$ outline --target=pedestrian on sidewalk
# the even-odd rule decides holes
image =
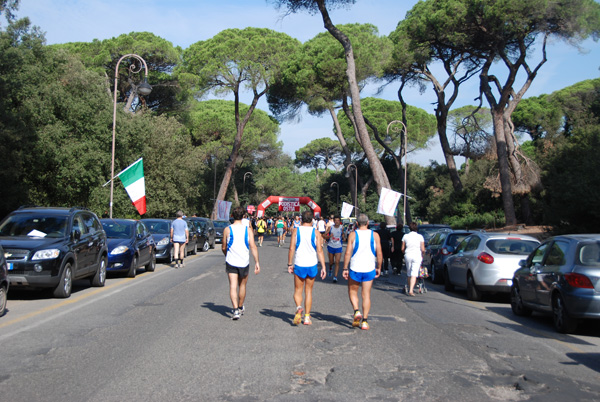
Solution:
[[[424,239],[422,235],[417,232],[418,227],[415,222],[411,222],[409,225],[411,232],[405,235],[402,239],[402,247],[401,249],[404,254],[406,269],[407,281],[409,289],[407,294],[410,296],[415,296],[414,289],[425,251]]]
[[[403,257],[401,249],[402,239],[404,235],[403,228],[404,228],[402,223],[398,223],[395,231],[391,235],[391,262],[395,273],[400,274],[401,272]]]
[[[313,211],[306,211],[302,213],[302,223],[300,227],[294,229],[292,233],[288,255],[288,272],[294,275],[294,286],[295,286],[293,298],[296,305],[296,311],[293,324],[298,326],[302,321],[304,325],[312,325],[310,314],[312,306],[312,291],[315,279],[318,274],[318,265],[320,262],[321,268],[321,279],[325,279],[326,275],[326,269],[322,244],[323,241],[320,233],[312,227]],[[305,310],[302,309],[303,293],[304,291],[304,297]],[[304,311],[304,321],[302,316]]]
[[[342,241],[344,241],[343,236],[344,229],[341,223],[341,219],[339,216],[335,216],[332,220],[332,225],[328,227],[325,234],[325,238],[328,239],[327,248],[329,256],[329,277],[333,276],[332,280],[335,284],[338,280],[337,277],[338,275],[341,257],[343,249],[343,245]]]
[[[183,218],[184,214],[181,210],[176,212],[176,219],[172,222],[171,227],[170,236],[172,244],[173,243],[175,260],[176,264],[175,268],[183,267],[183,262],[186,252],[186,245],[189,241],[189,233],[188,224]]]
[[[246,225],[242,221],[244,214],[244,209],[241,207],[235,207],[232,212],[234,222],[223,230],[222,252],[226,257],[226,271],[228,275],[230,291],[230,296],[233,308],[232,320],[238,320],[245,311],[244,303],[246,295],[246,289],[249,273],[249,255],[251,251],[255,262],[254,274],[259,274],[260,270],[258,250],[254,240],[253,231]]]
[[[350,301],[354,310],[352,327],[359,327],[364,330],[369,330],[368,317],[371,306],[371,291],[374,278],[380,277],[382,261],[382,255],[379,235],[368,228],[369,220],[367,214],[361,213],[357,219],[358,228],[349,235],[344,261],[344,268],[343,275],[344,279],[348,280],[348,291]],[[360,312],[359,303],[358,290],[362,285],[362,305],[363,313]]]
[[[391,255],[390,246],[391,239],[391,235],[388,229],[385,221],[380,222],[380,228],[375,232],[379,235],[382,253],[383,260],[382,269],[382,275],[384,276],[388,275],[389,261]]]

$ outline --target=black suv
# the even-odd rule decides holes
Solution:
[[[92,285],[100,287],[105,285],[107,262],[107,244],[106,235],[96,215],[87,209],[79,208],[24,207],[12,212],[0,222],[0,243],[4,249],[7,262],[11,287],[52,288],[55,297],[66,298],[71,294],[73,280],[89,277]]]

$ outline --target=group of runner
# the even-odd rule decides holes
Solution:
[[[329,256],[329,274],[336,283],[343,249],[344,232],[340,217],[332,217],[327,224],[322,218],[315,220],[312,211],[306,211],[288,223],[281,216],[273,220],[273,228],[278,238],[278,248],[285,244],[285,234],[289,232],[291,237],[288,255],[288,272],[294,275],[294,291],[293,298],[296,305],[293,324],[311,325],[312,294],[314,282],[320,271],[320,279],[325,279],[327,275],[324,253],[326,243]],[[382,254],[379,235],[368,228],[369,221],[367,215],[361,213],[357,219],[358,227],[347,236],[347,246],[344,259],[343,276],[348,282],[348,294],[354,312],[352,326],[365,330],[369,329],[368,317],[371,305],[370,296],[373,280],[381,274]],[[236,207],[232,212],[234,222],[223,231],[222,251],[226,258],[226,271],[228,275],[230,287],[230,296],[233,308],[232,320],[238,320],[245,312],[244,304],[249,270],[249,255],[252,254],[255,262],[254,271],[257,275],[260,271],[258,250],[254,237],[254,231],[250,222],[244,218],[244,208]],[[262,246],[262,238],[268,231],[268,219],[263,218],[256,222],[258,242]],[[362,313],[360,307],[358,292],[362,286]],[[266,221],[264,226],[260,221]]]

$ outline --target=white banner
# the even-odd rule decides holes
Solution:
[[[382,188],[379,201],[377,213],[389,216],[394,216],[395,211],[398,203],[402,194],[386,188]]]
[[[232,204],[232,202],[222,201],[224,200],[218,200],[217,220],[229,220],[230,211]]]
[[[343,202],[341,213],[341,218],[348,218],[351,216],[354,206],[345,202]]]
[[[300,210],[300,202],[299,198],[285,198],[281,197],[279,201],[279,211],[288,212],[299,212]]]

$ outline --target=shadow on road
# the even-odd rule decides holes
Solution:
[[[578,363],[584,365],[589,368],[598,372],[600,372],[600,353],[567,353],[566,356],[572,359]],[[567,364],[566,362],[562,364]]]
[[[348,328],[352,328],[351,322],[347,321],[349,320],[339,316],[338,316],[323,314],[316,312],[312,312],[311,315],[316,320],[329,322],[338,325]]]
[[[205,302],[202,307],[207,308],[214,312],[218,313],[225,317],[229,318],[229,315],[231,311],[231,307],[230,306],[220,305],[216,305],[215,303],[209,302]]]
[[[293,325],[293,314],[288,313],[281,311],[277,311],[270,309],[262,309],[259,313],[267,317],[273,317],[278,318],[285,322],[291,324],[289,325]]]

